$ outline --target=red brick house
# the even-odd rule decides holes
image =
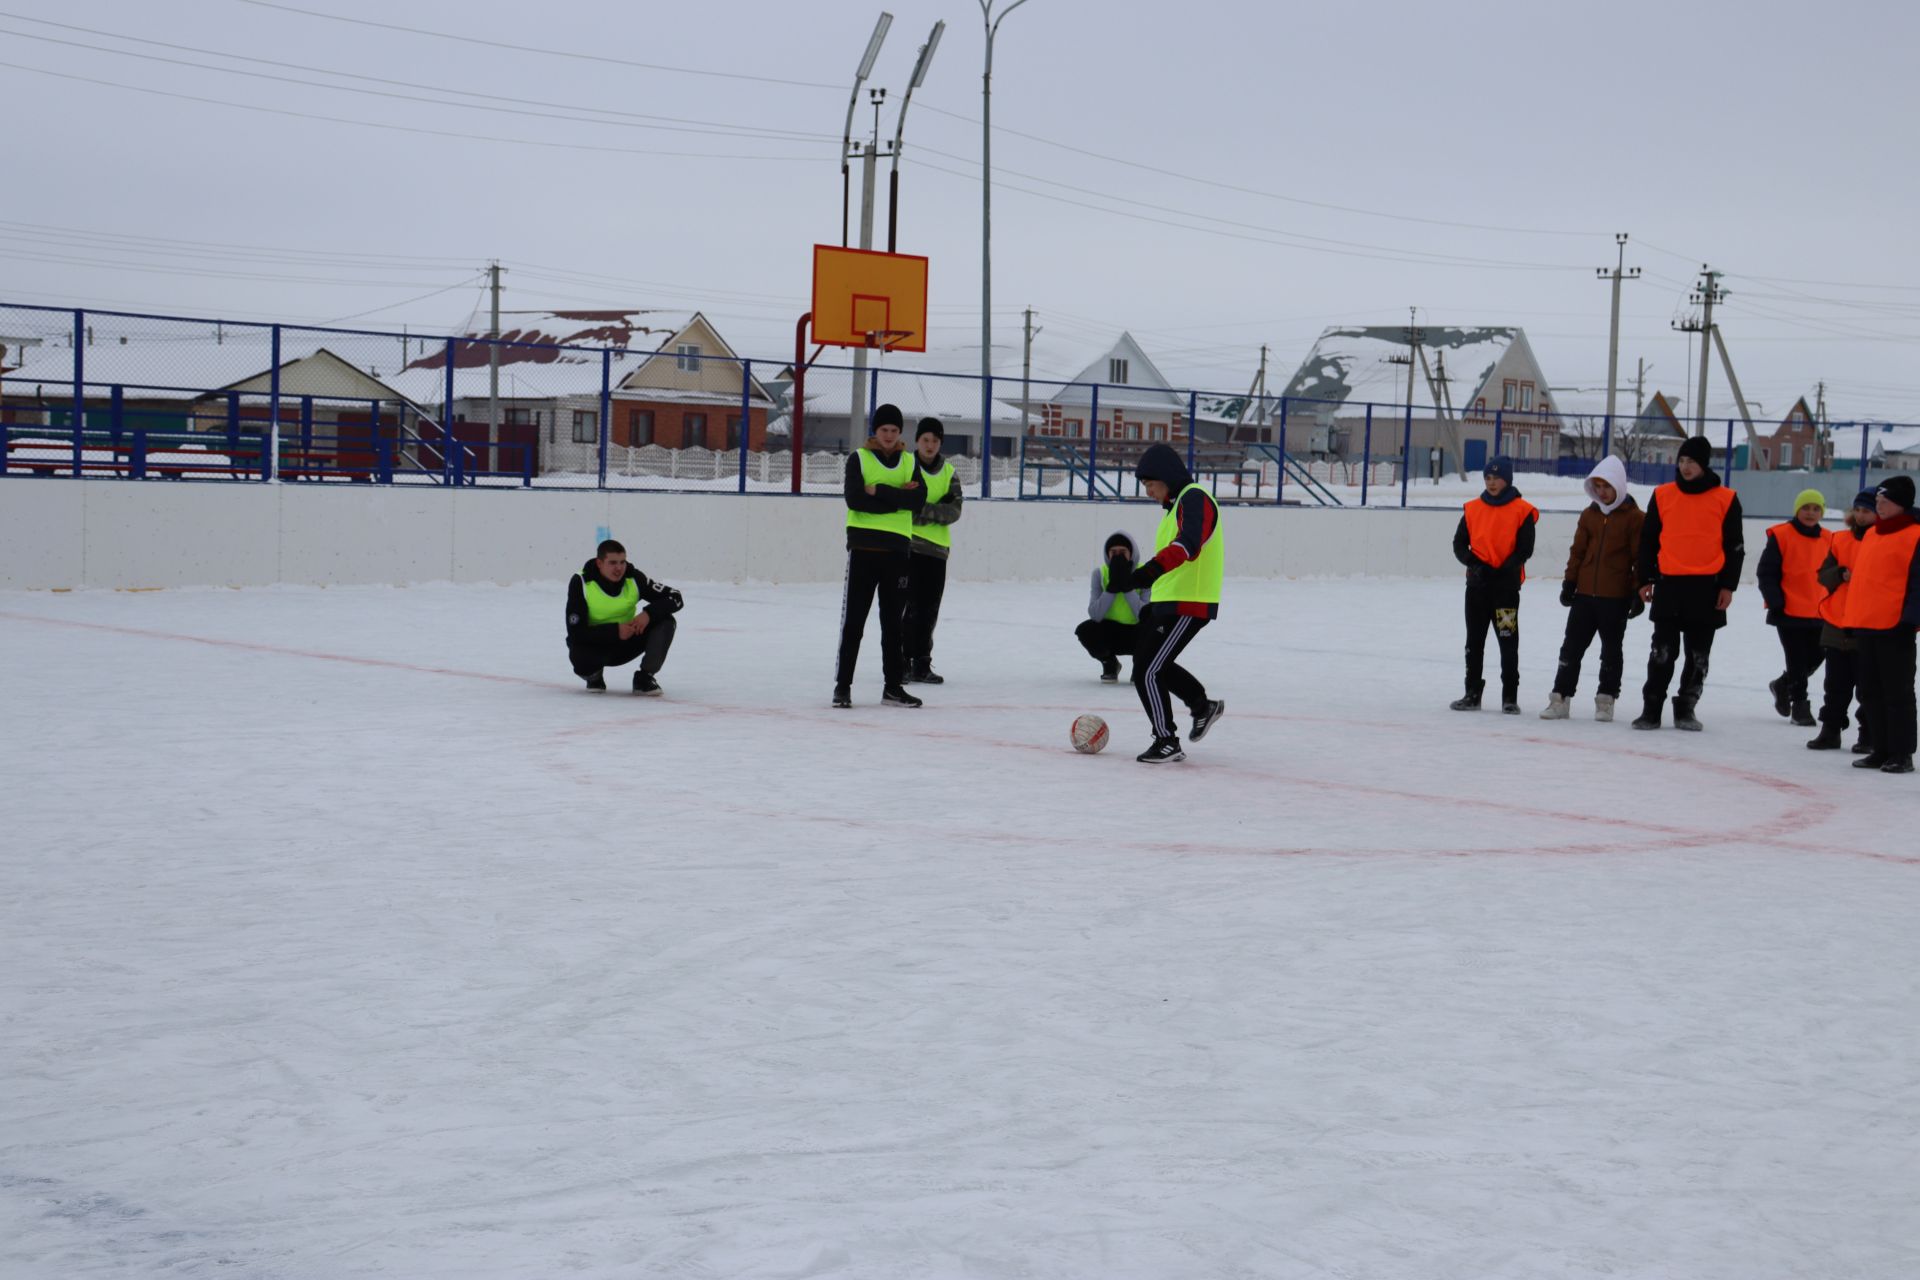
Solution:
[[[765,451],[767,421],[775,401],[747,363],[741,360],[701,313],[697,313],[614,385],[611,395],[610,445],[629,447],[703,448],[729,451],[739,449],[743,424],[751,451]],[[769,363],[768,374],[777,373],[779,368]]]

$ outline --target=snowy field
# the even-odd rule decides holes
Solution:
[[[1102,686],[1071,638],[1085,584],[951,587],[925,710],[880,708],[872,633],[851,713],[828,709],[838,588],[692,585],[661,700],[584,694],[563,664],[560,580],[539,586],[0,594],[0,812],[0,1276],[301,1278],[1184,1278],[1906,1280],[1920,1274],[1920,853],[1914,780],[1856,772],[1774,716],[1764,689],[1779,653],[1748,590],[1716,653],[1699,736],[1591,722],[1593,654],[1572,722],[1540,722],[1563,614],[1543,585],[1525,597],[1523,718],[1447,711],[1460,686],[1458,586],[1417,581],[1230,583],[1226,614],[1189,652],[1229,715],[1178,767],[1136,765],[1148,732],[1129,686]],[[1068,721],[1082,710],[1108,715],[1116,744],[1097,758],[1067,750]],[[1629,631],[1629,698],[1645,665],[1646,621]]]

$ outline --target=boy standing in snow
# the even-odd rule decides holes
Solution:
[[[1675,479],[1656,488],[1642,530],[1637,569],[1642,600],[1650,603],[1653,632],[1641,715],[1632,723],[1635,729],[1658,730],[1676,663],[1684,645],[1685,663],[1673,701],[1674,727],[1684,730],[1702,730],[1693,710],[1703,692],[1715,630],[1723,627],[1744,559],[1742,512],[1737,495],[1710,468],[1712,445],[1704,436],[1693,436],[1680,446]]]
[[[1915,509],[1916,487],[1911,475],[1895,475],[1885,480],[1876,492],[1878,519],[1861,543],[1850,572],[1844,619],[1855,640],[1860,699],[1871,751],[1852,763],[1855,769],[1876,769],[1889,774],[1912,774],[1916,747],[1916,631],[1920,629],[1920,513]]]
[[[1217,616],[1224,573],[1224,542],[1219,529],[1220,510],[1211,493],[1193,480],[1180,456],[1165,443],[1154,443],[1143,454],[1135,469],[1148,495],[1161,504],[1165,512],[1156,531],[1156,555],[1137,570],[1124,560],[1109,561],[1108,581],[1115,591],[1149,589],[1149,602],[1136,638],[1132,678],[1153,728],[1154,742],[1136,758],[1147,764],[1185,760],[1172,716],[1172,699],[1177,696],[1190,709],[1190,740],[1198,742],[1224,712],[1224,701],[1209,699],[1200,681],[1175,661],[1198,632]]]
[[[675,614],[684,606],[680,593],[628,565],[624,545],[609,538],[598,545],[596,557],[584,563],[569,584],[566,615],[568,656],[573,669],[591,691],[605,692],[604,668],[641,660],[632,682],[633,692],[645,696],[661,696],[662,690],[655,677],[663,664],[675,633]],[[644,613],[637,607],[642,599],[648,602]]]
[[[1512,461],[1503,455],[1489,462],[1484,472],[1485,492],[1466,504],[1453,541],[1454,555],[1466,568],[1465,695],[1451,704],[1453,710],[1479,710],[1484,687],[1483,668],[1487,627],[1493,626],[1499,646],[1502,682],[1502,709],[1505,714],[1519,715],[1518,610],[1525,563],[1533,553],[1538,512],[1513,486]]]
[[[1856,689],[1855,643],[1842,622],[1848,590],[1847,577],[1864,537],[1877,521],[1877,490],[1868,488],[1857,494],[1845,519],[1845,527],[1833,537],[1818,576],[1827,594],[1819,605],[1823,624],[1819,640],[1825,652],[1825,670],[1820,733],[1806,745],[1812,750],[1839,750]],[[1869,752],[1863,712],[1858,721],[1862,730],[1852,750],[1855,755]]]
[[[1807,728],[1817,723],[1810,709],[1808,682],[1824,658],[1819,639],[1822,623],[1819,608],[1824,593],[1818,582],[1818,570],[1827,559],[1833,535],[1820,524],[1824,514],[1824,495],[1810,488],[1796,495],[1794,519],[1770,527],[1766,532],[1766,544],[1756,570],[1757,583],[1767,610],[1766,623],[1776,628],[1786,664],[1782,675],[1769,683],[1776,712]]]
[[[849,454],[843,485],[848,562],[843,597],[843,613],[832,706],[851,708],[851,685],[866,620],[878,594],[884,705],[919,708],[923,701],[904,690],[905,648],[902,633],[909,586],[913,513],[924,504],[925,493],[914,453],[902,447],[903,414],[894,404],[880,404],[873,413],[872,433],[864,446]]]
[[[1132,538],[1124,532],[1115,532],[1106,539],[1101,564],[1093,571],[1087,619],[1078,624],[1075,635],[1090,656],[1101,664],[1101,681],[1117,684],[1120,672],[1119,654],[1134,654],[1137,626],[1149,603],[1147,590],[1117,591],[1112,588],[1111,579],[1116,563],[1124,562],[1123,572],[1129,575],[1136,558],[1136,547]]]
[[[951,544],[951,525],[959,519],[964,496],[951,462],[943,457],[944,426],[938,418],[926,417],[917,426],[916,457],[925,487],[924,505],[913,513],[908,599],[905,628],[907,681],[932,684],[945,683],[931,668],[933,637],[943,596]]]
[[[1645,609],[1636,592],[1635,561],[1645,516],[1629,493],[1625,466],[1618,457],[1608,455],[1595,466],[1583,486],[1592,503],[1580,515],[1561,588],[1560,602],[1570,610],[1549,705],[1541,714],[1541,719],[1568,719],[1584,655],[1596,633],[1602,641],[1594,719],[1612,722],[1624,665],[1623,640],[1628,620]]]

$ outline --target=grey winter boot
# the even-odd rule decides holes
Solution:
[[[1791,723],[1799,727],[1812,727],[1819,723],[1810,708],[1810,700],[1805,697],[1794,699],[1791,706]]]
[[[1694,702],[1675,698],[1673,702],[1673,720],[1675,729],[1697,732],[1702,730],[1704,725],[1693,715]]]
[[[1464,696],[1450,703],[1450,708],[1457,711],[1476,710],[1481,709],[1481,701],[1484,688],[1484,682],[1471,682],[1466,685]]]
[[[1561,720],[1568,719],[1570,715],[1568,699],[1565,695],[1556,692],[1551,694],[1547,708],[1540,713],[1540,718],[1544,720]]]
[[[1603,694],[1598,694],[1595,701],[1595,721],[1611,723],[1614,719],[1615,697]]]
[[[1645,703],[1642,714],[1632,722],[1632,727],[1637,730],[1658,730],[1662,724],[1663,707],[1660,701],[1649,699]]]

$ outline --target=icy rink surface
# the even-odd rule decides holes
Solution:
[[[1563,619],[1550,580],[1525,592],[1523,717],[1459,714],[1459,587],[1426,581],[1236,583],[1188,663],[1231,708],[1184,766],[1136,765],[1149,734],[1129,685],[1104,686],[1072,640],[1086,585],[951,585],[925,710],[883,709],[872,628],[851,713],[828,709],[839,588],[693,585],[660,700],[583,693],[563,662],[563,578],[536,586],[0,594],[0,873],[0,1276],[309,1278],[1348,1277],[1366,1280],[1876,1278],[1920,1276],[1920,786],[1855,770],[1774,715],[1764,688],[1780,656],[1749,589],[1720,637],[1698,735],[1630,730],[1650,630],[1632,624],[1621,721],[1592,723],[1593,651],[1572,722],[1540,722]],[[1067,750],[1070,719],[1104,713],[1116,742],[1098,758]]]

